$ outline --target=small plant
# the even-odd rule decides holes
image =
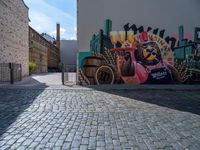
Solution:
[[[33,62],[29,62],[29,70],[30,74],[34,72],[36,69],[36,64]]]

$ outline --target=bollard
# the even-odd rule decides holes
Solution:
[[[64,85],[64,64],[62,62],[62,85]]]
[[[14,84],[14,76],[13,63],[9,63],[10,73],[10,83],[13,84]]]
[[[22,79],[22,65],[20,63],[20,82]]]

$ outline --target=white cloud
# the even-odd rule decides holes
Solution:
[[[42,30],[41,27],[42,26],[36,25],[35,28],[35,30],[40,31]]]
[[[66,30],[65,28],[60,28],[60,32],[61,38],[65,38],[67,38],[63,36],[65,36]],[[56,30],[52,31],[50,35],[52,36],[56,36]]]
[[[77,27],[76,28],[75,26],[74,31],[77,32]]]
[[[69,40],[77,40],[77,38],[75,37],[70,37]]]
[[[28,5],[29,9],[29,17],[31,21],[30,24],[30,26],[40,33],[42,33],[44,32],[53,36],[57,35],[56,34],[56,23],[59,22],[61,27],[60,31],[61,33],[61,39],[66,38],[64,39],[69,39],[72,37],[76,37],[76,17],[72,16],[72,15],[65,12],[60,9],[59,9],[54,6],[49,5],[45,0],[25,0],[25,3]]]

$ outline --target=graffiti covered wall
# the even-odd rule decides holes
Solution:
[[[97,35],[94,34],[91,38],[89,52],[83,52],[79,53],[79,73],[78,75],[80,84],[159,84],[192,83],[197,83],[200,79],[200,64],[199,60],[200,56],[200,52],[197,43],[186,37],[183,26],[179,26],[178,37],[165,35],[165,30],[163,29],[148,27],[146,29],[142,26],[138,26],[134,24],[126,23],[123,27],[124,31],[112,31],[112,20],[106,20],[104,30],[101,29]],[[198,38],[199,32],[198,31],[197,36]]]

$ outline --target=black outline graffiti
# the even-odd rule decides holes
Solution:
[[[148,27],[147,30],[146,29],[145,31],[143,26],[138,27],[134,24],[133,23],[130,27],[130,23],[128,23],[124,25],[124,29],[127,35],[127,31],[132,30],[134,31],[134,34],[145,32],[150,32],[151,30],[153,34],[157,35],[162,38],[170,45],[171,49],[174,49],[176,45],[177,41],[176,38],[168,36],[164,38],[165,31],[164,29],[159,31],[159,28],[153,29],[152,27]]]

